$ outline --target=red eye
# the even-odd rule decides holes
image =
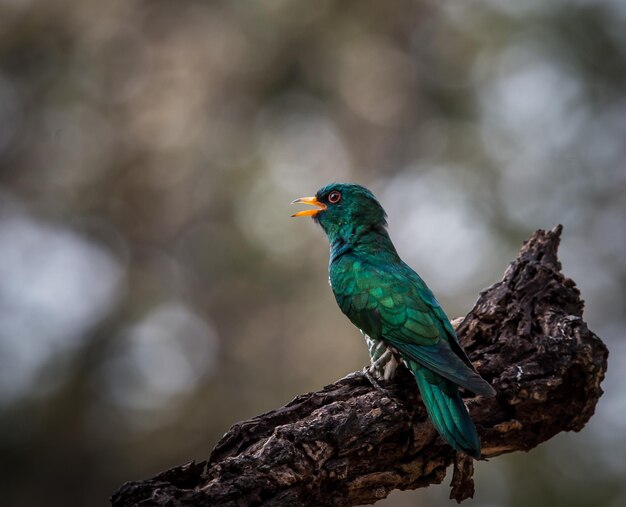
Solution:
[[[328,201],[332,204],[334,204],[340,201],[341,199],[341,193],[338,191],[332,191],[328,196]]]

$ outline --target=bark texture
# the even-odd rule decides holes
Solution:
[[[302,394],[283,407],[234,425],[219,442],[207,461],[186,463],[146,480],[126,483],[111,497],[114,507],[137,505],[178,506],[253,506],[317,505],[348,506],[372,503],[387,496],[393,489],[414,489],[443,481],[448,465],[455,463],[451,497],[460,501],[473,495],[472,460],[457,454],[438,437],[425,412],[412,376],[402,367],[395,379],[382,385],[386,391],[377,390],[361,373],[352,374],[318,392]],[[484,457],[491,458],[504,453],[529,450],[562,431],[580,431],[592,415],[602,391],[600,385],[606,372],[608,351],[602,341],[582,321],[583,303],[573,281],[561,275],[557,252],[561,230],[560,226],[550,231],[539,230],[524,244],[517,259],[506,270],[503,280],[480,293],[477,303],[457,328],[461,342],[480,374],[498,390],[496,398],[465,398],[480,435]]]

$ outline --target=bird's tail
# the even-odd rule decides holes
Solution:
[[[470,417],[466,407],[462,400],[457,386],[452,382],[418,364],[411,361],[410,368],[415,377],[424,403],[431,420],[440,435],[454,448],[478,459],[481,454],[479,438],[474,424]]]

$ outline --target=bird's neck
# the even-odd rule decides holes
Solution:
[[[330,258],[331,263],[345,253],[350,252],[360,256],[376,256],[377,258],[386,257],[395,260],[398,256],[396,250],[389,236],[388,232],[384,226],[356,226],[342,229],[333,234],[329,234],[330,248],[331,251]]]

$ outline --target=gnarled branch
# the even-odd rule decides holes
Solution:
[[[343,506],[371,503],[388,495],[394,489],[414,489],[443,481],[448,465],[455,462],[452,496],[459,501],[472,495],[472,460],[456,453],[438,437],[427,416],[409,372],[402,368],[395,379],[385,384],[386,393],[374,388],[362,374],[353,374],[317,392],[301,395],[284,407],[234,425],[219,442],[208,460],[176,467],[147,480],[127,483],[112,497],[113,506],[150,505],[198,506],[203,505],[238,506],[328,505]],[[557,255],[561,226],[549,231],[538,230],[522,247],[518,259],[509,266],[502,281],[481,292],[478,301],[457,329],[461,342],[480,374],[497,389],[497,398],[465,398],[479,432],[485,458],[519,450],[529,450],[561,431],[579,431],[592,415],[602,391],[600,385],[606,371],[608,351],[602,341],[589,330],[582,318],[583,304],[573,281],[562,276]]]

